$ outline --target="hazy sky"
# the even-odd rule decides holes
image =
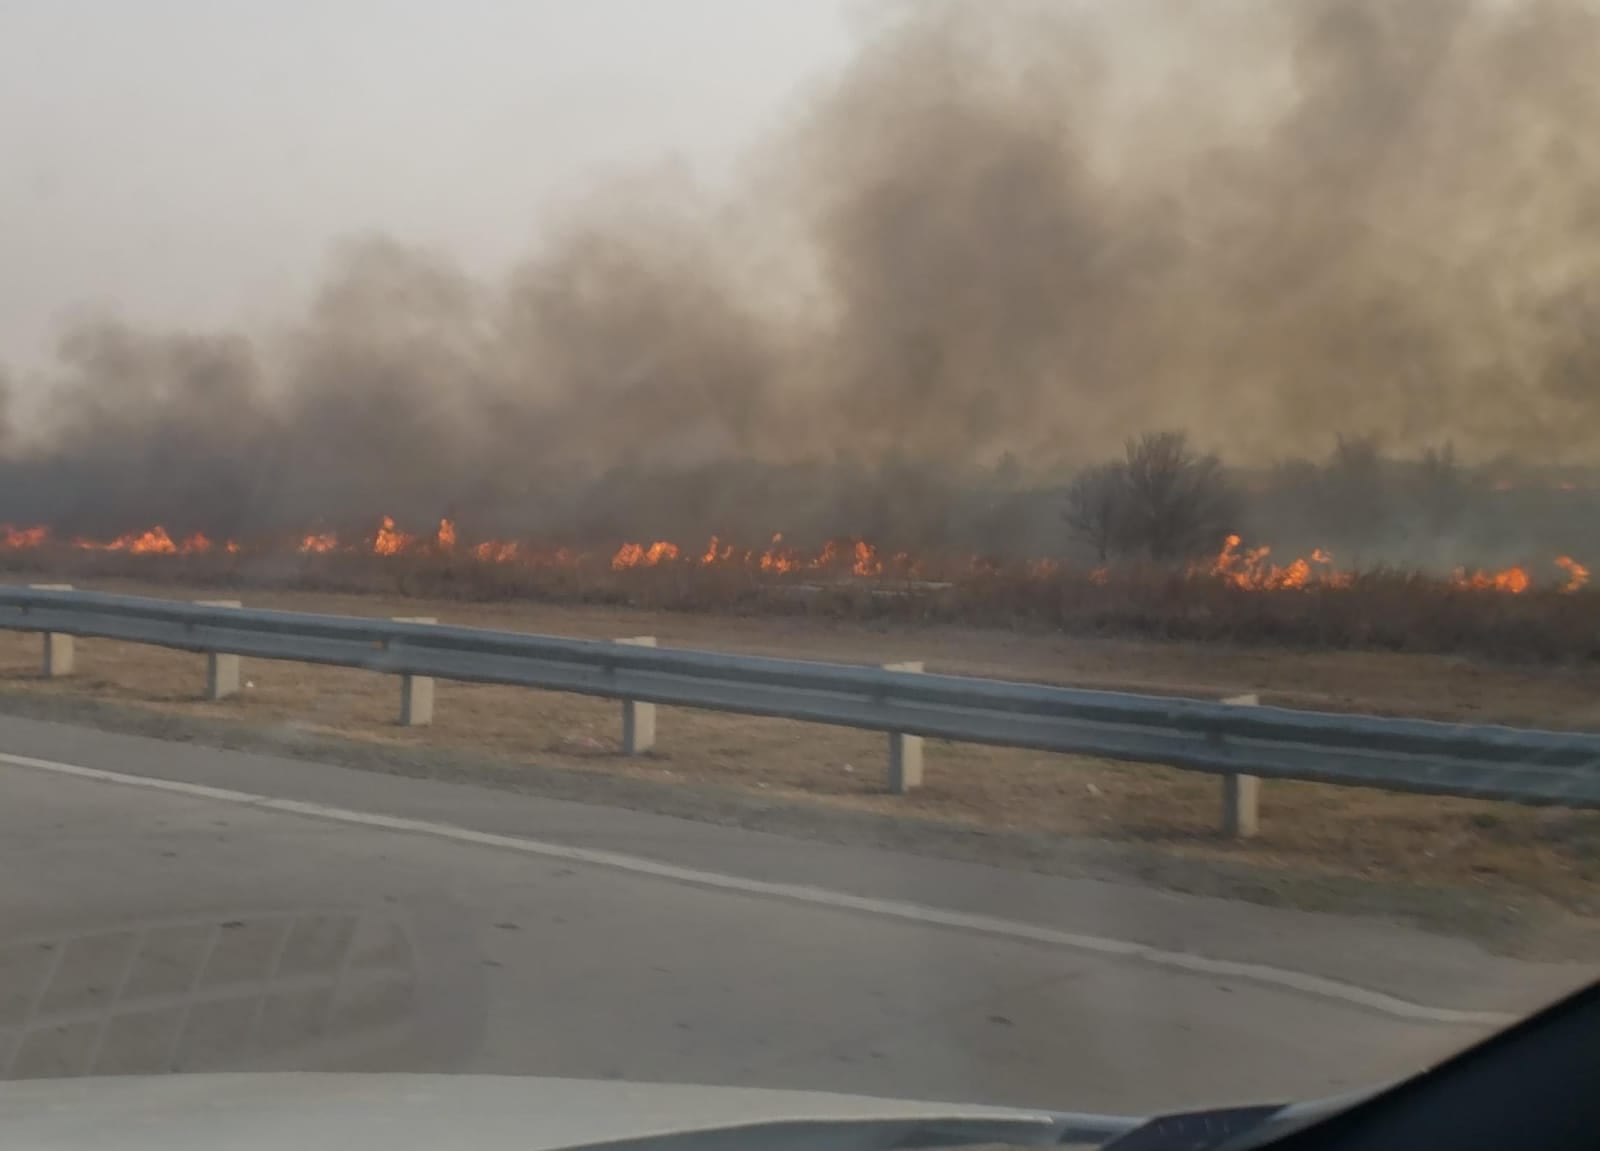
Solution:
[[[99,0],[0,0],[0,360],[23,366],[45,354],[67,309],[106,306],[142,321],[255,324],[281,316],[312,284],[329,240],[352,231],[376,229],[448,249],[477,269],[489,270],[528,247],[543,204],[571,197],[610,173],[675,158],[709,181],[726,175],[746,144],[800,103],[807,87],[846,59],[857,0]]]

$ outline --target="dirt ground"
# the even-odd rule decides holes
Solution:
[[[887,794],[883,736],[783,721],[662,708],[656,754],[632,760],[619,755],[619,706],[607,701],[487,685],[439,683],[433,727],[400,728],[396,679],[343,669],[246,660],[243,696],[219,705],[201,700],[205,660],[196,655],[106,641],[78,640],[77,675],[52,682],[39,678],[40,637],[0,632],[0,690],[10,695],[95,699],[164,715],[355,739],[378,748],[475,752],[508,767],[536,764],[688,787],[717,787],[779,800],[977,828],[1133,844],[1179,859],[1245,864],[1265,875],[1281,871],[1475,892],[1488,898],[1527,901],[1568,914],[1600,916],[1600,814],[1269,781],[1263,785],[1260,838],[1234,843],[1219,836],[1220,780],[1195,773],[1016,750],[933,743],[927,750],[926,787],[907,798]],[[950,628],[875,628],[846,622],[736,618],[524,603],[472,604],[262,591],[246,598],[254,606],[378,616],[437,616],[441,622],[581,637],[656,636],[661,644],[873,664],[923,658],[929,670],[1211,697],[1259,691],[1264,702],[1291,706],[1556,727],[1600,727],[1600,671],[1582,668],[1496,666],[1463,658],[1359,652],[1310,652],[1139,641],[1074,639]],[[121,584],[104,589],[161,596],[161,588]]]

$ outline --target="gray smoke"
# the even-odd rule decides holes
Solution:
[[[1062,473],[1144,428],[1180,426],[1236,464],[1326,453],[1338,433],[1379,433],[1399,453],[1453,440],[1463,457],[1600,463],[1600,82],[1600,11],[1581,0],[1234,0],[1199,14],[1181,0],[1141,0],[1097,21],[1043,0],[924,0],[867,28],[854,64],[752,157],[747,182],[728,199],[710,198],[674,173],[650,173],[594,196],[589,208],[550,223],[544,241],[503,282],[477,283],[442,256],[381,237],[354,238],[332,254],[324,281],[288,337],[134,330],[110,317],[75,323],[62,338],[42,427],[4,441],[0,518],[98,532],[154,522],[226,535],[454,514],[467,530],[550,532],[874,531],[924,540],[1000,522],[992,490]],[[1193,39],[1195,52],[1131,82],[1129,44],[1168,26]]]

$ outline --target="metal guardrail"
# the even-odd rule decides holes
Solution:
[[[1310,712],[803,661],[588,641],[424,623],[226,607],[82,591],[0,586],[0,628],[50,635],[101,637],[192,651],[359,668],[386,674],[525,686],[621,700],[791,719],[884,732],[1168,765],[1220,775],[1306,780],[1397,791],[1600,808],[1600,735]]]

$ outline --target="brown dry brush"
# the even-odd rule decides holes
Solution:
[[[1519,595],[1456,586],[1438,577],[1397,569],[1366,570],[1344,584],[1264,591],[1244,588],[1215,576],[1141,566],[1102,573],[1067,568],[1045,574],[1018,564],[965,569],[940,579],[857,579],[837,573],[765,573],[738,566],[705,566],[688,560],[614,572],[600,557],[569,566],[498,564],[449,555],[147,556],[46,550],[3,554],[0,568],[13,582],[129,580],[181,589],[292,590],[481,602],[514,601],[622,606],[682,612],[979,627],[1035,632],[1312,648],[1467,654],[1513,662],[1584,662],[1600,660],[1600,591],[1536,586]]]

